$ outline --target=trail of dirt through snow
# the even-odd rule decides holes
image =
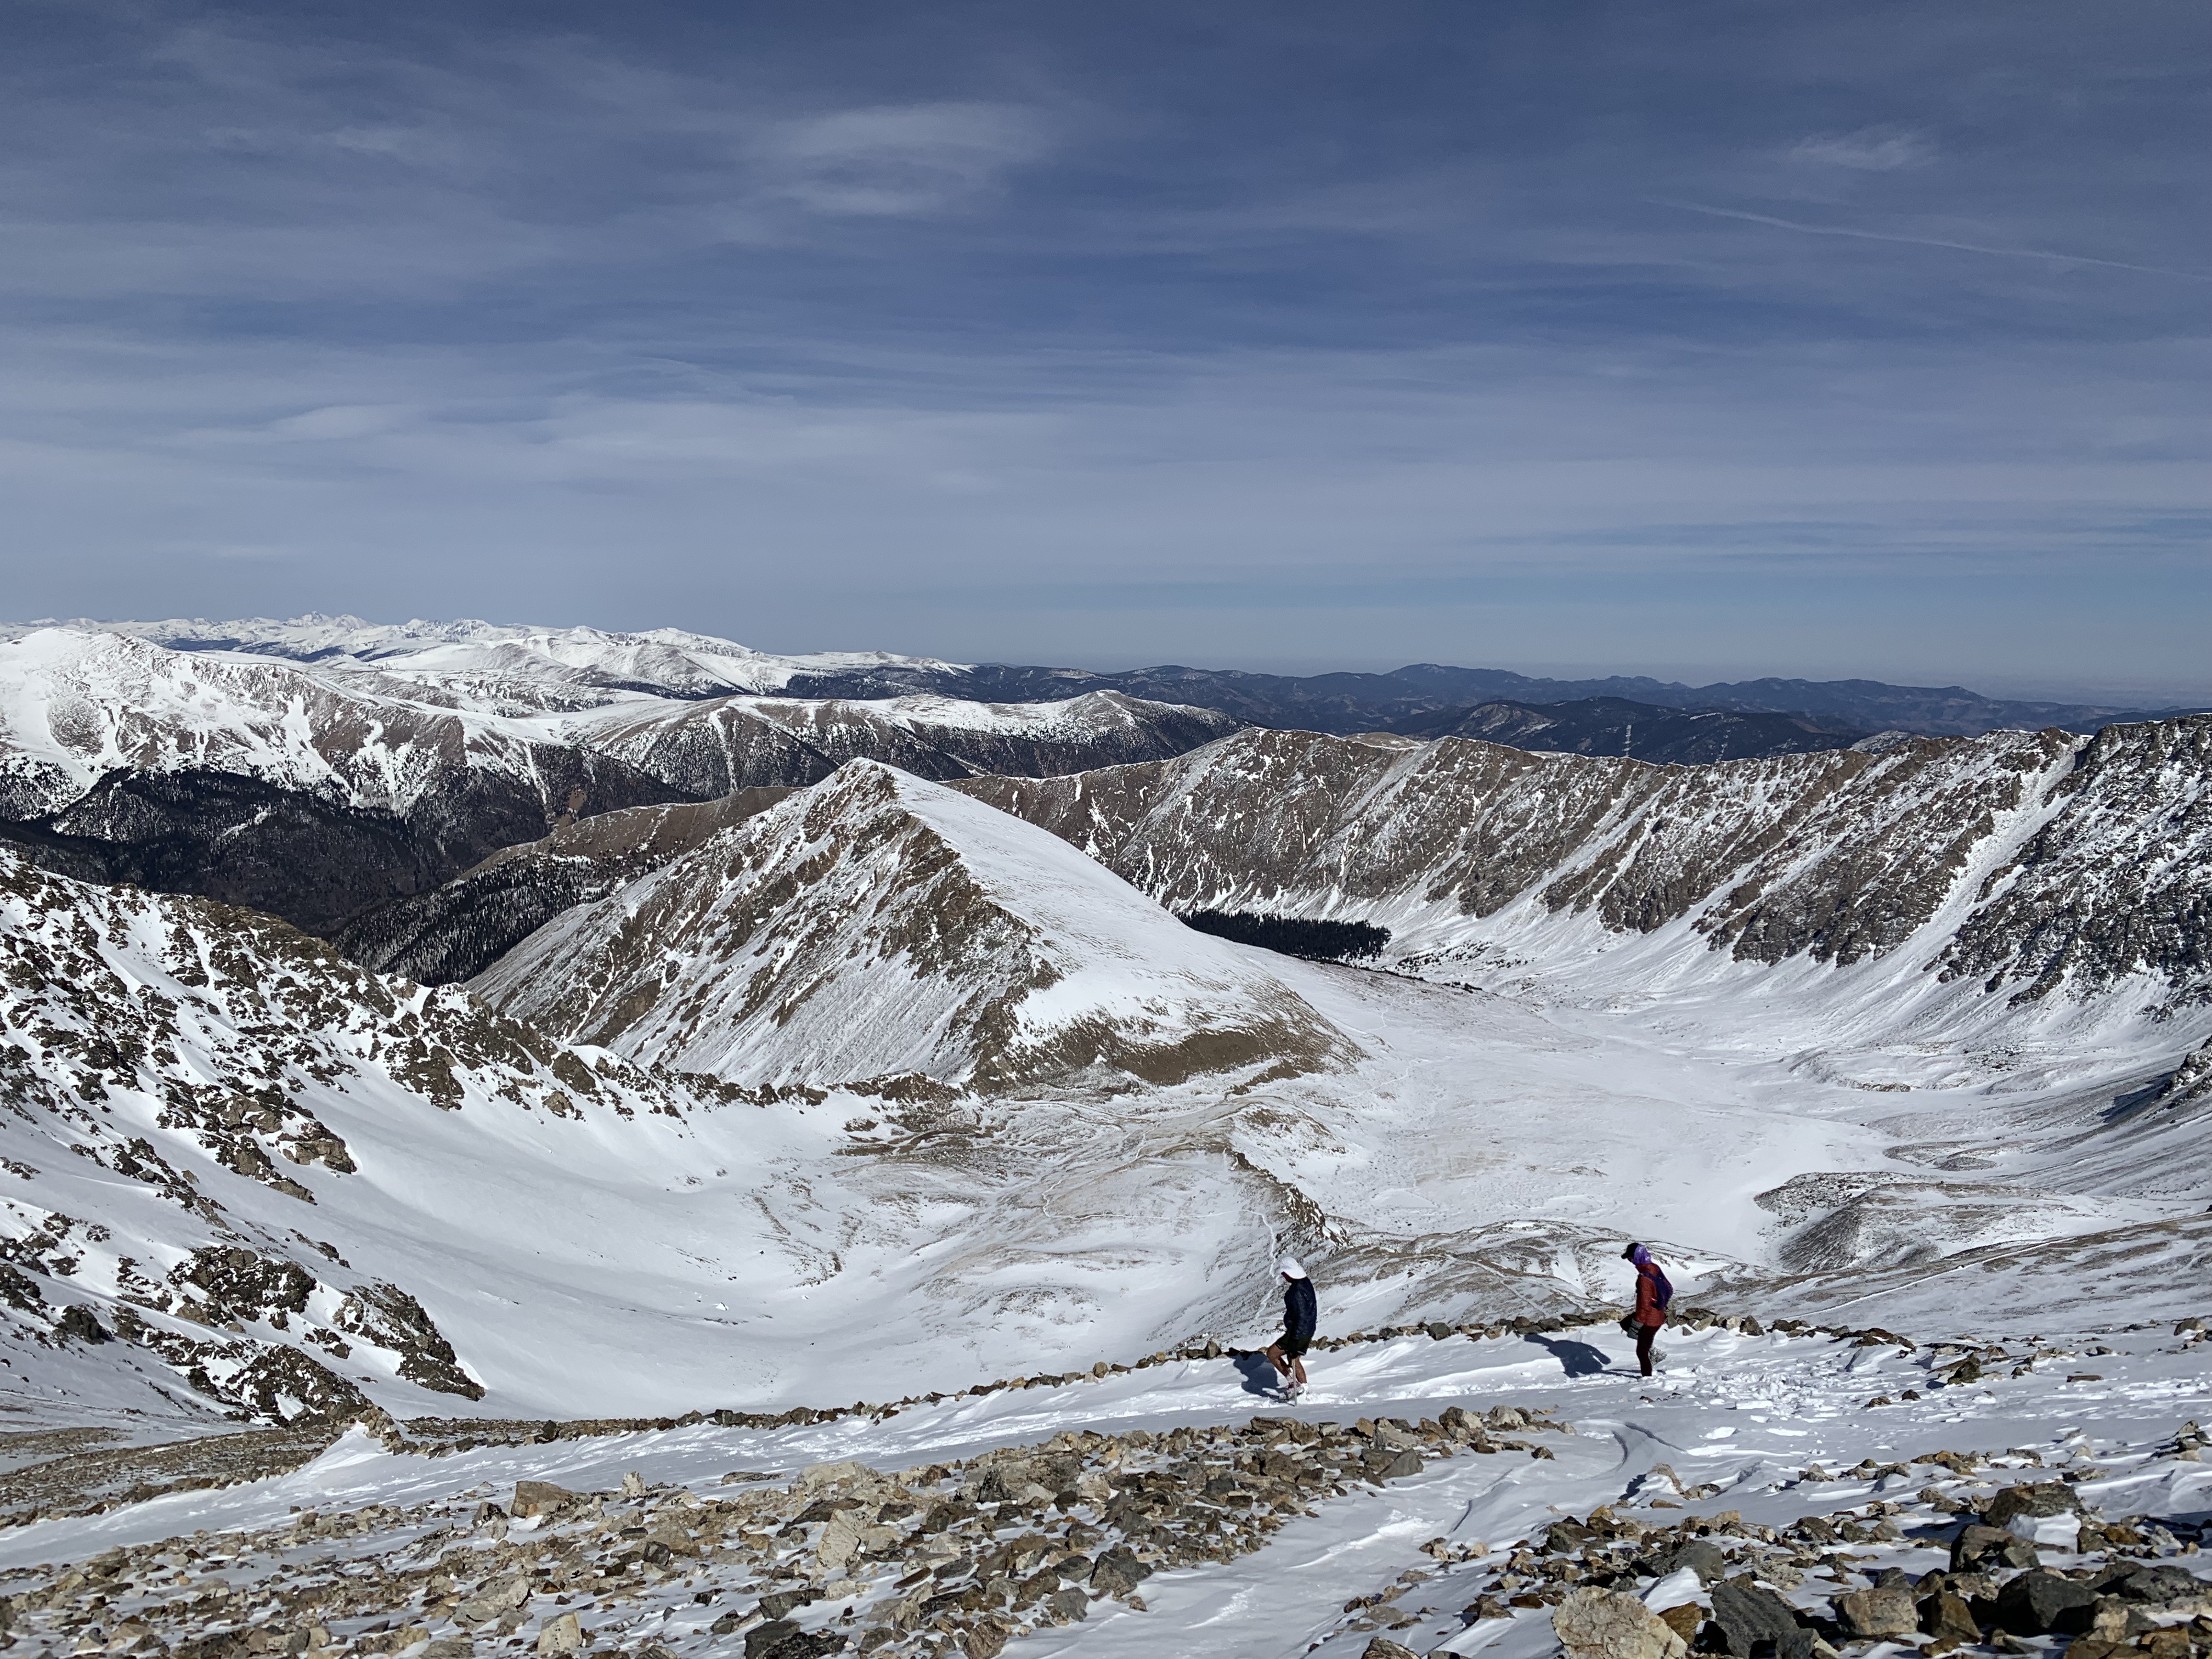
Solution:
[[[790,1475],[809,1464],[854,1458],[888,1470],[1042,1441],[1071,1428],[1112,1433],[1291,1415],[1313,1421],[1435,1417],[1449,1406],[1551,1407],[1574,1432],[1532,1436],[1554,1455],[1464,1454],[1431,1463],[1416,1475],[1323,1501],[1255,1552],[1223,1565],[1162,1571],[1144,1583],[1145,1611],[1101,1600],[1084,1622],[1018,1638],[1009,1654],[1107,1659],[1291,1659],[1310,1650],[1357,1655],[1374,1626],[1345,1603],[1425,1573],[1387,1613],[1419,1615],[1393,1636],[1413,1649],[1522,1659],[1551,1647],[1547,1611],[1463,1624],[1481,1570],[1470,1562],[1444,1567],[1420,1552],[1429,1540],[1504,1546],[1558,1518],[1607,1503],[1658,1524],[1726,1509],[1775,1526],[1910,1490],[1942,1470],[1904,1476],[1847,1474],[1863,1460],[1896,1464],[1923,1452],[2030,1450],[2048,1467],[2071,1466],[2085,1498],[2112,1513],[2200,1514],[2212,1508],[2212,1466],[2149,1455],[2207,1401],[2203,1346],[2153,1329],[2014,1349],[1983,1383],[1938,1388],[1929,1351],[1851,1346],[1838,1339],[1674,1332],[1662,1340],[1672,1357],[1656,1380],[1632,1374],[1628,1342],[1608,1327],[1520,1338],[1402,1340],[1314,1355],[1311,1393],[1288,1407],[1261,1389],[1255,1360],[1183,1363],[1079,1383],[953,1399],[895,1414],[771,1431],[700,1427],[557,1444],[490,1447],[434,1460],[386,1454],[356,1431],[308,1468],[246,1486],[158,1498],[97,1517],[47,1522],[0,1534],[0,1568],[83,1558],[118,1543],[281,1523],[295,1505],[326,1511],[447,1500],[520,1479],[550,1480],[578,1491],[610,1490],[628,1473],[712,1494],[731,1469]],[[716,1613],[671,1589],[667,1613],[651,1626],[680,1654]],[[2021,1458],[2016,1479],[2053,1479]],[[1816,1464],[1838,1478],[1806,1479]]]

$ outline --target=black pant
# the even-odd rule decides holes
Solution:
[[[1644,1376],[1649,1376],[1654,1375],[1653,1347],[1659,1326],[1644,1325],[1639,1328],[1637,1340],[1636,1350]]]

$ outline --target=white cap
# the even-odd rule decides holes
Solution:
[[[1300,1279],[1307,1277],[1306,1272],[1297,1258],[1286,1255],[1280,1263],[1280,1270],[1284,1276],[1294,1279]]]

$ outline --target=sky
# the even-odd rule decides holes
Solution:
[[[1757,3],[318,3],[234,7],[14,0],[1,70],[0,616],[356,615],[697,629],[770,650],[862,648],[1112,668],[1172,661],[1304,672],[1431,660],[1556,672],[1842,676],[2129,699],[2212,694],[2212,13],[2197,0],[1811,6]]]

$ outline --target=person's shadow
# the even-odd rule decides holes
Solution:
[[[1573,1340],[1554,1340],[1534,1333],[1527,1334],[1526,1340],[1547,1348],[1560,1362],[1566,1375],[1571,1377],[1598,1375],[1606,1371],[1608,1358],[1601,1351],[1587,1343]]]
[[[1269,1395],[1276,1395],[1280,1384],[1280,1377],[1268,1359],[1261,1353],[1253,1352],[1237,1356],[1234,1363],[1243,1379],[1243,1389],[1247,1394]]]

